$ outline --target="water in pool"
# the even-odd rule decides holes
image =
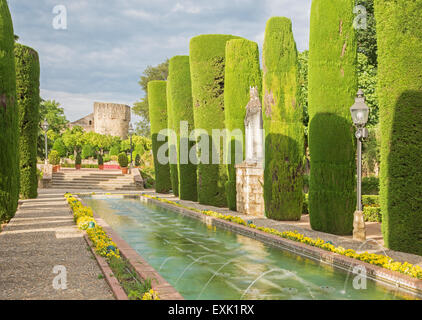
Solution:
[[[284,300],[316,299],[320,300],[343,299],[403,299],[407,297],[401,292],[387,289],[373,281],[367,280],[366,289],[356,290],[353,285],[354,274],[336,270],[329,266],[282,250],[221,228],[216,228],[155,205],[147,204],[140,200],[109,196],[91,196],[83,199],[100,216],[134,249],[188,300],[202,299],[217,300],[261,299]]]

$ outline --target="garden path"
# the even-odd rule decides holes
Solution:
[[[72,216],[63,196],[64,191],[49,189],[39,190],[40,194],[37,199],[21,201],[16,215],[0,234],[0,300],[18,299],[33,300],[89,300],[105,300],[114,299],[112,292],[103,277],[100,269],[83,236],[74,223]],[[64,276],[63,269],[57,266],[62,266],[66,268],[66,289],[55,289],[53,284],[56,278],[56,286],[65,283],[55,277]]]

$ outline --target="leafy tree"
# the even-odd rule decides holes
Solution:
[[[120,146],[116,144],[112,146],[109,153],[112,156],[117,156],[120,152]]]
[[[302,117],[303,113],[298,103],[298,71],[297,50],[292,31],[292,24],[289,18],[282,17],[273,17],[267,23],[263,51],[263,124],[265,135],[264,199],[265,203],[265,215],[269,218],[280,220],[300,220],[303,206],[303,182],[304,134]]]
[[[8,220],[14,216],[17,207],[19,195],[19,160],[18,139],[19,135],[18,122],[18,109],[16,95],[16,75],[15,71],[14,42],[13,24],[7,2],[5,1],[0,1],[0,82],[0,145],[1,149],[0,162],[0,223]]]
[[[94,156],[94,148],[90,145],[89,144],[85,144],[82,148],[82,152],[81,155],[82,159],[86,159]]]
[[[39,125],[41,129],[44,120],[47,120],[49,127],[47,135],[48,135],[48,147],[49,151],[53,146],[53,143],[58,137],[66,128],[69,121],[65,118],[64,109],[60,107],[60,103],[53,100],[45,100],[41,99],[41,102],[39,108]],[[44,158],[45,152],[44,130],[39,130],[37,146],[37,153],[40,158]]]
[[[375,9],[378,31],[378,78],[378,92],[380,107],[381,160],[380,177],[380,204],[382,215],[382,228],[385,246],[390,249],[414,254],[422,255],[422,174],[421,166],[422,142],[422,33],[421,25],[422,7],[422,0],[375,0]]]
[[[377,125],[379,121],[379,112],[378,99],[376,91],[377,83],[377,70],[374,66],[369,63],[369,59],[366,55],[362,53],[358,53],[358,87],[364,90],[367,106],[370,107],[370,113],[368,122],[368,126],[372,127]]]
[[[67,149],[73,152],[75,156],[80,150],[85,143],[83,128],[76,126],[71,129],[68,129],[63,133],[62,138],[65,145]]]
[[[142,117],[142,120],[136,124],[136,128],[137,134],[149,137],[150,133],[149,113],[148,90],[148,82],[155,80],[167,80],[168,72],[169,60],[167,59],[166,61],[154,67],[149,65],[144,71],[140,79],[139,84],[145,96],[139,101],[134,103],[133,112],[138,116]]]
[[[308,106],[308,68],[309,52],[310,51],[306,50],[298,54],[298,71],[299,75],[298,86],[298,105],[303,108],[303,123],[305,127],[307,135],[307,130],[309,121]]]
[[[309,142],[311,165],[309,189],[309,208],[311,229],[341,235],[348,235],[353,233],[353,214],[355,210],[356,200],[355,185],[356,162],[354,129],[349,109],[354,102],[357,90],[357,60],[355,31],[352,25],[354,18],[353,11],[354,3],[349,0],[338,0],[334,2],[329,0],[312,0],[309,67]]]
[[[358,52],[362,53],[368,57],[368,61],[371,66],[377,67],[377,50],[376,27],[376,23],[374,13],[374,0],[359,0],[357,4],[365,7],[367,16],[366,17],[366,29],[356,29]]]
[[[16,43],[15,48],[16,80],[16,90],[19,114],[18,119],[20,134],[19,141],[20,171],[20,192],[21,198],[28,199],[32,199],[37,197],[37,189],[38,185],[37,172],[37,149],[38,129],[40,97],[39,92],[40,80],[40,67],[38,53],[29,47]]]
[[[59,138],[54,141],[54,143],[52,149],[53,150],[57,151],[59,153],[60,157],[65,157],[67,153],[66,146],[64,143],[62,138]]]

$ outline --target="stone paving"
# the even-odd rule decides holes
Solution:
[[[3,230],[0,234],[0,300],[18,299],[23,300],[89,300],[109,300],[114,299],[112,292],[103,277],[99,277],[101,271],[86,242],[81,231],[77,229],[70,212],[63,197],[64,190],[45,189],[40,191],[38,199],[21,201],[17,214]],[[53,280],[58,274],[53,273],[54,266],[65,266],[67,273],[67,290],[56,290],[53,286]]]
[[[270,219],[244,215],[226,208],[219,208],[200,204],[195,202],[182,200],[171,194],[159,194],[152,191],[144,191],[148,194],[173,201],[177,201],[186,206],[203,210],[209,210],[225,214],[229,214],[233,216],[238,216],[247,221],[250,220],[256,225],[260,227],[267,227],[276,229],[280,231],[296,231],[308,237],[321,239],[332,242],[336,246],[340,246],[349,249],[353,249],[360,253],[366,251],[370,253],[376,253],[386,255],[397,261],[404,262],[406,261],[413,264],[422,266],[422,256],[414,255],[391,250],[383,247],[383,243],[380,223],[366,223],[368,235],[365,242],[353,240],[352,236],[339,236],[316,231],[312,230],[309,223],[309,215],[304,215],[300,221],[292,222],[277,221]]]

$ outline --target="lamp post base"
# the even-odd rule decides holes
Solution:
[[[354,213],[353,232],[353,238],[354,240],[365,241],[366,239],[366,230],[365,225],[364,216],[362,211],[355,211]]]

